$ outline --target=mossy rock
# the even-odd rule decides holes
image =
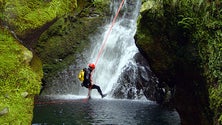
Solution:
[[[31,124],[33,113],[32,115],[33,110],[34,96],[39,93],[41,85],[41,79],[43,75],[41,64],[38,68],[38,71],[32,69],[30,65],[31,61],[33,58],[32,52],[30,51],[22,45],[15,39],[13,37],[7,29],[1,27],[0,32],[0,50],[1,54],[0,59],[1,59],[0,66],[1,69],[0,74],[0,89],[1,93],[0,98],[1,101],[0,106],[0,110],[7,108],[7,113],[1,116],[0,120],[0,124]],[[32,65],[35,66],[35,64]]]
[[[52,0],[41,1],[37,1],[29,0],[31,1],[21,0],[17,0],[13,1],[7,1],[3,2],[3,6],[2,7],[4,11],[3,12],[4,16],[2,17],[4,22],[9,26],[11,30],[15,31],[17,35],[21,37],[26,36],[26,34],[33,30],[37,29],[41,27],[48,22],[52,21],[52,20],[65,14],[68,12],[74,11],[75,8],[77,8],[77,0],[68,0],[70,1],[64,0],[56,0],[50,1]]]
[[[60,72],[66,68],[70,65],[74,63],[76,58],[76,54],[80,54],[84,50],[90,47],[90,36],[93,35],[98,32],[103,25],[104,25],[106,17],[104,13],[107,13],[107,11],[102,12],[98,13],[93,5],[89,3],[82,3],[81,7],[83,7],[81,12],[80,10],[76,13],[68,15],[58,19],[50,28],[43,33],[38,41],[38,43],[35,48],[35,50],[43,62],[43,67],[44,71],[47,75],[44,76],[44,81],[48,82],[52,80],[56,76],[58,72]],[[89,15],[94,15],[92,14],[96,14],[99,16],[91,16]],[[108,6],[106,3],[106,7]]]
[[[221,10],[221,2],[215,1],[196,1],[188,2],[184,0],[178,1],[173,1],[163,0],[156,4],[151,4],[155,1],[144,1],[144,5],[142,6],[141,15],[138,24],[138,29],[135,37],[137,46],[150,63],[152,71],[157,75],[161,82],[165,82],[170,86],[175,88],[175,97],[174,101],[177,109],[181,117],[182,124],[201,124],[205,125],[212,124],[221,124],[221,115],[218,114],[221,112],[221,101],[220,97],[217,97],[215,93],[220,93],[221,78],[221,70],[219,70],[222,64],[218,62],[222,60],[221,51],[221,30],[221,22],[222,16],[218,15]],[[184,115],[188,112],[200,120],[191,121],[190,116]],[[215,115],[214,117],[212,111],[214,111]],[[189,109],[185,108],[189,106]],[[200,123],[195,123],[197,121]]]

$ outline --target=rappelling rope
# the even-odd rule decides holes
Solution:
[[[97,56],[95,63],[96,66],[98,62],[101,55],[103,51],[109,36],[110,36],[110,34],[115,23],[119,13],[123,5],[125,0],[121,0],[123,1],[121,2],[117,11],[115,15],[115,17],[114,17],[108,32],[105,37],[104,41],[103,41],[100,49]],[[92,88],[93,82],[89,88],[88,95],[89,96],[90,96],[90,92]],[[92,76],[93,72],[91,75],[91,78],[92,80]]]
[[[122,0],[122,1],[118,9],[118,11],[117,11],[115,16],[109,29],[108,33],[107,33],[105,38],[98,53],[95,63],[95,66],[97,64],[100,57],[103,51],[109,36],[116,21],[118,15],[123,5],[124,1],[125,0]]]

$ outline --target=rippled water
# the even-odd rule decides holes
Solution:
[[[89,99],[91,100],[85,99],[58,99],[56,100],[50,100],[42,102],[36,101],[34,111],[34,115],[32,125],[76,125],[99,124],[108,124],[133,125],[137,124],[138,125],[180,125],[180,118],[175,110],[163,108],[153,102],[147,101],[139,101],[125,100],[103,99]]]

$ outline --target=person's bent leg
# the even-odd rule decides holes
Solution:
[[[97,89],[97,90],[101,96],[101,97],[105,97],[104,96],[99,86],[98,86],[94,84],[92,87],[92,89]]]

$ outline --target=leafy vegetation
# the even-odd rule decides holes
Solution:
[[[207,80],[209,84],[209,90],[210,106],[211,108],[214,112],[215,117],[215,121],[213,122],[217,123],[222,124],[222,113],[221,115],[222,109],[222,57],[222,30],[221,32],[222,26],[222,10],[221,5],[222,7],[222,2],[216,1],[212,1],[214,2],[204,3],[207,4],[200,9],[203,13],[196,24],[197,31],[193,34],[194,40],[194,42],[198,42],[199,48],[199,54],[201,55],[203,62],[203,68],[205,69],[204,76],[206,76]]]
[[[0,124],[14,124],[18,125],[23,124],[30,124],[31,122],[32,117],[33,103],[34,95],[38,94],[40,90],[41,85],[42,69],[37,72],[31,68],[27,61],[28,60],[24,54],[26,52],[31,52],[17,42],[6,29],[2,28],[1,27],[0,34],[0,51],[1,55],[0,56],[0,92],[1,92],[0,99],[1,100],[0,107],[0,111],[1,111],[5,108],[7,108],[9,112],[0,117]],[[41,69],[41,67],[37,68]]]
[[[192,62],[191,65],[197,65],[193,68],[199,67],[202,76],[207,80],[203,81],[206,82],[208,87],[210,103],[210,107],[214,112],[214,124],[222,124],[222,97],[221,99],[222,91],[222,41],[222,0],[205,0],[207,1],[199,0],[162,0],[158,1],[152,0],[143,0],[145,9],[142,7],[142,14],[147,15],[141,18],[143,22],[139,23],[143,23],[138,32],[137,38],[142,39],[141,41],[149,41],[149,43],[153,42],[155,38],[161,41],[164,41],[163,45],[167,51],[171,58],[174,58],[171,56],[181,57],[177,54],[182,54],[182,60],[188,61],[185,63]],[[148,44],[143,42],[137,44],[140,44],[145,48],[142,49],[146,51],[150,47],[144,46]],[[158,59],[161,55],[159,52],[157,57],[153,53],[148,56],[153,56],[155,62],[155,57]],[[161,63],[161,66],[168,64],[165,58],[160,58],[164,60],[164,64]],[[184,51],[180,48],[185,48],[184,45],[189,45],[189,48]],[[142,27],[146,27],[153,30],[148,30]],[[153,37],[148,38],[146,34],[147,34]],[[163,66],[162,69],[156,69],[159,71],[163,69]],[[193,56],[195,58],[190,58]],[[152,53],[152,51],[148,53]]]
[[[190,39],[191,42],[196,46],[199,51],[199,56],[201,57],[202,61],[201,67],[204,69],[204,73],[202,74],[207,80],[208,85],[210,89],[209,90],[210,106],[213,111],[214,109],[215,117],[215,124],[217,123],[222,124],[222,97],[221,99],[222,91],[222,48],[222,30],[221,32],[222,26],[222,2],[218,1],[219,0],[208,2],[210,1],[193,0],[188,2],[184,0],[178,1],[171,2],[168,1],[168,4],[174,4],[175,14],[182,13],[182,14],[177,16],[175,20],[179,20],[177,24],[179,28],[181,28],[183,32],[183,36]]]

